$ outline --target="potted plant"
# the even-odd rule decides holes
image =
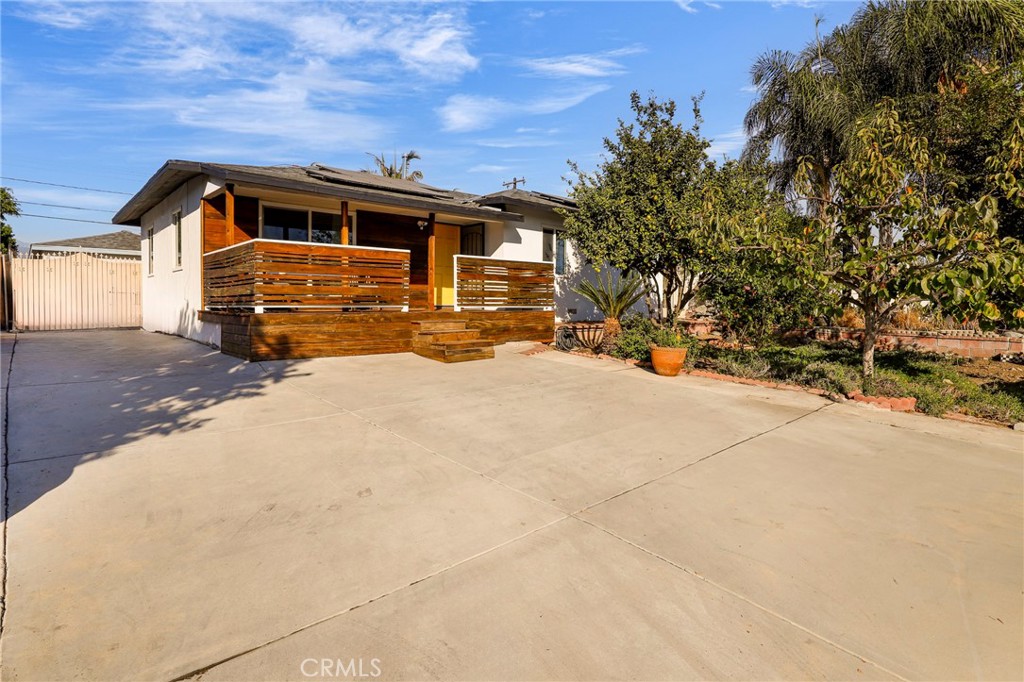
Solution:
[[[674,329],[658,329],[652,337],[650,345],[651,355],[651,360],[654,370],[658,375],[672,377],[678,375],[684,364],[691,339]]]
[[[644,294],[642,282],[638,277],[613,277],[610,271],[603,277],[598,275],[596,283],[586,279],[571,289],[592,302],[604,317],[604,339],[612,341],[621,331],[620,317],[632,307]]]

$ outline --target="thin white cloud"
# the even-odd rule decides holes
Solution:
[[[730,156],[741,150],[746,142],[746,134],[743,128],[736,128],[731,131],[713,136],[711,144],[707,151],[709,157],[715,158],[723,156]]]
[[[756,86],[748,84],[741,87],[740,91],[744,93],[756,94],[758,92],[758,88]]]
[[[645,51],[642,47],[632,46],[604,52],[588,54],[576,54],[552,57],[526,59],[519,61],[524,67],[536,75],[555,78],[600,78],[624,74],[628,69],[614,58],[632,55]]]
[[[443,129],[448,132],[466,132],[488,128],[496,122],[511,105],[503,100],[493,97],[462,94],[457,94],[449,97],[443,105],[436,110],[441,120]]]
[[[688,13],[697,13],[697,9],[693,6],[694,0],[675,0],[675,2],[679,8]]]
[[[600,84],[585,88],[576,92],[543,97],[528,103],[522,108],[529,114],[548,114],[557,113],[573,107],[595,95],[608,90],[611,86],[604,84]]]
[[[107,17],[110,11],[110,7],[99,3],[72,3],[53,1],[38,1],[31,3],[17,5],[15,11],[17,16],[53,28],[63,30],[79,30],[93,27],[100,20]]]
[[[609,58],[591,55],[568,55],[563,57],[555,57],[524,60],[523,64],[529,69],[537,74],[552,77],[604,77],[623,74],[627,71],[621,64]]]
[[[473,173],[488,173],[492,174],[501,173],[510,170],[511,166],[488,164],[478,164],[468,169],[468,172]]]
[[[608,90],[611,86],[599,84],[578,89],[571,93],[546,95],[524,102],[517,102],[495,97],[465,94],[452,95],[436,111],[446,132],[469,132],[487,129],[508,118],[518,115],[542,115],[558,113],[575,106],[598,93]]]

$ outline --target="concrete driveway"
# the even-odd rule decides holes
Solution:
[[[1022,661],[1022,466],[1024,439],[1020,433],[830,402],[812,396],[683,377],[667,380],[637,369],[550,352],[529,357],[503,346],[494,360],[444,366],[410,354],[248,365],[181,339],[140,332],[30,333],[2,339],[9,420],[6,445],[6,596],[0,652],[5,680],[118,679],[201,680],[412,679],[1020,679]]]

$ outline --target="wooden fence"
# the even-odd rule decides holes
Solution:
[[[321,309],[356,310],[409,310],[410,252],[405,250],[315,244],[255,239],[207,253],[203,259],[204,308],[208,310],[237,310],[259,312],[269,309],[280,310],[292,309],[306,311]]]
[[[497,310],[553,310],[555,289],[553,263],[508,260],[486,257],[455,255],[455,310],[468,309]]]
[[[137,259],[121,259],[98,257],[84,252],[63,256],[12,257],[4,263],[7,287],[3,312],[17,330],[60,330],[139,327],[141,323],[141,262]]]

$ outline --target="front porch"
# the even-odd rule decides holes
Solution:
[[[418,296],[411,279],[412,249],[305,243],[265,239],[251,239],[203,254],[203,308],[199,319],[221,325],[221,349],[228,354],[252,360],[264,360],[407,352],[415,350],[429,357],[467,359],[489,356],[485,353],[449,353],[435,347],[426,354],[416,340],[422,329],[468,330],[470,335],[449,334],[461,350],[471,336],[489,344],[524,340],[551,341],[554,328],[554,273],[552,264],[445,253],[441,256],[428,240],[425,295]]]

